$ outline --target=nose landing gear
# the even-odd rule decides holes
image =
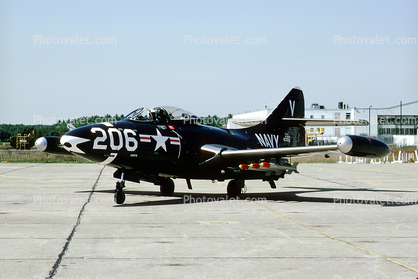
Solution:
[[[124,181],[121,181],[116,183],[116,187],[115,192],[114,199],[117,205],[118,204],[123,204],[125,200],[125,193],[123,192],[123,188],[125,187],[124,183],[125,185]]]
[[[116,187],[114,196],[114,200],[116,204],[123,204],[125,200],[125,192],[124,194],[123,189],[125,186],[124,175],[123,171],[121,175],[121,180],[120,182],[116,182]]]

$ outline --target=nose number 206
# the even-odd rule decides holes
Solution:
[[[117,151],[121,149],[125,146],[126,150],[131,152],[135,151],[138,147],[138,142],[135,136],[137,135],[136,132],[131,129],[123,129],[123,133],[119,130],[115,128],[109,128],[106,132],[103,128],[96,127],[91,128],[91,133],[95,134],[97,133],[101,133],[101,136],[97,136],[94,141],[93,145],[93,149],[107,150],[108,146],[105,142],[109,137],[109,145],[112,150]]]

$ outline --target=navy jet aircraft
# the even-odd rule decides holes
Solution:
[[[304,97],[302,91],[296,87],[291,90],[265,121],[251,127],[239,129],[225,129],[204,125],[203,120],[187,111],[173,107],[157,107],[151,110],[140,108],[132,112],[121,121],[89,125],[73,129],[61,137],[41,137],[36,142],[36,146],[39,150],[47,153],[65,155],[76,155],[98,163],[116,168],[113,176],[121,180],[116,183],[115,202],[121,205],[125,200],[124,188],[126,181],[138,182],[145,181],[159,185],[161,194],[165,196],[174,195],[174,178],[182,178],[186,180],[189,189],[192,189],[191,179],[222,180],[230,180],[227,187],[228,197],[239,197],[244,187],[245,180],[259,179],[268,182],[272,188],[276,188],[275,181],[287,174],[297,171],[297,163],[289,164],[286,158],[300,156],[324,156],[328,158],[332,153],[341,152],[347,155],[372,158],[380,158],[391,154],[392,150],[382,141],[364,136],[350,135],[342,136],[335,145],[305,146],[305,126],[348,125],[369,125],[366,120],[346,123],[338,120],[304,119]]]

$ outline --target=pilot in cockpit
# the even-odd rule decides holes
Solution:
[[[168,122],[170,118],[168,113],[165,109],[161,108],[155,108],[157,109],[150,110],[148,118],[153,121],[157,123],[168,123]]]
[[[170,119],[169,116],[168,112],[164,109],[162,108],[158,108],[156,112],[156,121],[159,123],[168,123],[169,119]]]

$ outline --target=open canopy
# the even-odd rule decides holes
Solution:
[[[174,121],[190,122],[197,123],[203,123],[203,119],[200,118],[195,115],[194,114],[180,108],[169,106],[159,106],[161,107],[156,107],[151,110],[143,107],[139,108],[128,114],[125,118],[125,120],[128,120],[140,122],[157,122],[166,123]]]

